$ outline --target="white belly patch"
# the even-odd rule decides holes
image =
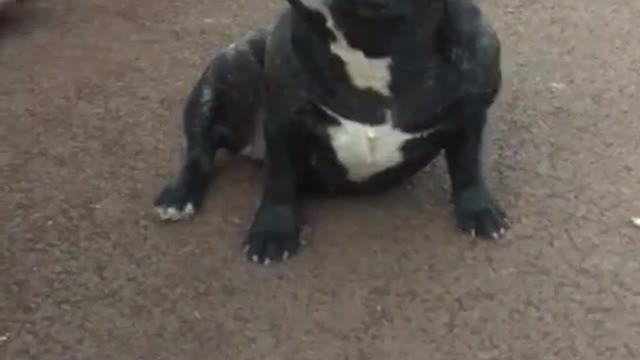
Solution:
[[[391,111],[387,111],[385,123],[378,125],[368,125],[341,117],[325,108],[326,112],[339,121],[339,125],[329,127],[328,132],[331,144],[338,160],[348,172],[347,176],[350,181],[361,182],[378,173],[401,163],[404,159],[402,151],[403,144],[410,139],[423,138],[433,133],[434,129],[417,133],[408,133],[394,127]]]

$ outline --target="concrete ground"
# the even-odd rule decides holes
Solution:
[[[205,359],[228,360],[256,359],[453,360],[470,359],[539,360],[544,359],[617,360],[640,359],[640,229],[632,227],[628,218],[640,214],[640,69],[639,2],[631,0],[484,0],[481,5],[491,17],[504,42],[504,90],[493,112],[490,183],[515,222],[507,238],[499,243],[474,243],[455,230],[447,201],[447,181],[441,162],[419,174],[412,188],[401,188],[379,196],[315,201],[309,210],[308,246],[288,264],[260,268],[243,260],[240,243],[260,194],[260,170],[247,163],[229,167],[220,176],[205,208],[191,223],[160,225],[149,207],[156,192],[176,170],[181,145],[179,117],[184,98],[212,52],[252,28],[270,23],[283,0],[138,0],[34,1],[18,19],[0,29],[0,229],[0,360]]]

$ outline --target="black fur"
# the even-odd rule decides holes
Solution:
[[[186,159],[177,183],[166,187],[156,200],[155,205],[163,217],[176,219],[192,214],[186,210],[191,205],[195,211],[200,206],[213,171],[212,162],[217,150],[224,149],[237,153],[251,145],[256,137],[265,141],[266,157],[263,195],[244,244],[247,257],[261,263],[287,258],[294,254],[299,245],[299,230],[302,223],[300,207],[305,191],[376,191],[393,185],[419,172],[444,150],[452,185],[452,199],[458,224],[463,230],[487,238],[498,238],[508,227],[507,215],[494,199],[483,180],[481,158],[482,140],[488,111],[499,92],[501,80],[499,39],[472,0],[288,0],[291,6],[281,14],[272,29],[254,34],[216,55],[195,86],[185,108]],[[401,148],[403,161],[365,179],[354,181],[347,178],[348,170],[339,161],[329,142],[328,128],[338,123],[333,113],[369,125],[383,124],[387,113],[392,113],[394,126],[410,134],[429,131],[429,135],[408,140]],[[389,94],[358,86],[351,81],[342,59],[331,51],[330,44],[337,39],[322,13],[308,5],[309,1],[325,1],[337,28],[352,48],[356,48],[369,58],[387,57],[392,60]]]

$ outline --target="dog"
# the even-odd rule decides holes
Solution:
[[[490,239],[501,238],[510,226],[508,216],[486,184],[482,172],[483,133],[488,121],[488,112],[500,92],[501,80],[500,42],[496,32],[473,0],[289,0],[271,28],[252,31],[238,42],[216,53],[192,89],[184,108],[184,134],[186,138],[186,153],[177,180],[162,189],[153,204],[161,219],[173,221],[192,217],[202,204],[215,170],[212,162],[220,149],[264,163],[263,191],[243,248],[247,258],[259,264],[288,260],[300,247],[300,230],[304,222],[301,209],[305,196],[313,193],[368,192],[381,191],[411,177],[444,153],[451,185],[451,199],[458,227],[472,236]]]

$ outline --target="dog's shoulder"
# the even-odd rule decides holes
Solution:
[[[452,61],[456,63],[465,75],[467,86],[483,92],[488,90],[493,94],[499,90],[501,79],[501,44],[496,31],[491,24],[488,18],[473,0],[445,0],[445,14],[442,25],[442,39],[445,49]]]
[[[471,53],[479,55],[495,55],[500,49],[500,41],[495,30],[487,17],[476,3],[471,0],[445,0],[445,15],[443,21],[443,28],[447,40],[451,42],[451,45]]]
[[[294,23],[290,9],[286,9],[280,14],[272,28],[265,46],[264,69],[268,84],[272,91],[278,93],[286,92],[286,94],[280,94],[293,100],[304,86],[305,78],[304,70],[294,52],[291,41],[292,30]]]

